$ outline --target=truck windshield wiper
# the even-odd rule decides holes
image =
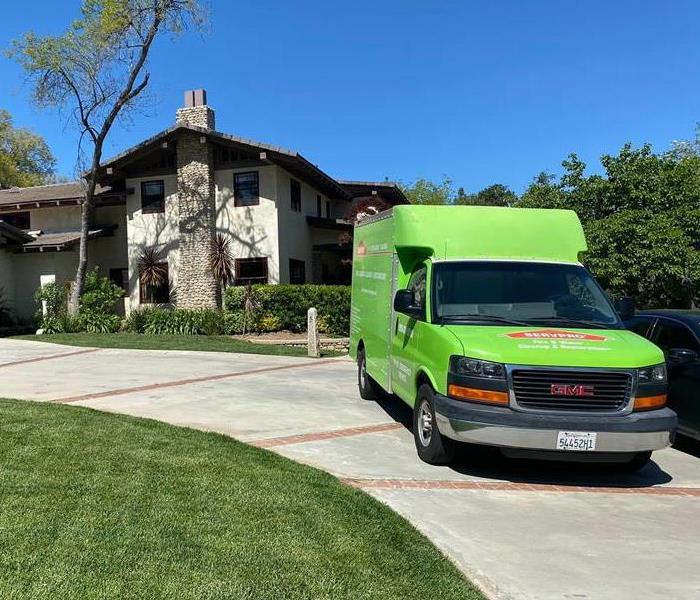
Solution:
[[[556,316],[557,317],[541,317],[528,319],[533,322],[547,322],[562,323],[570,325],[594,329],[614,329],[613,324],[606,324],[585,320]]]
[[[492,315],[468,314],[463,314],[459,315],[452,315],[442,316],[441,319],[446,320],[463,320],[484,321],[501,323],[511,325],[516,325],[526,327],[532,326],[530,324],[525,322]]]

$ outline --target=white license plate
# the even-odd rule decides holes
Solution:
[[[596,446],[596,437],[598,435],[594,432],[581,432],[561,431],[558,432],[556,449],[566,451],[594,451]]]

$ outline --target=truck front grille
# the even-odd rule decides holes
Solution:
[[[513,390],[517,404],[521,407],[533,410],[611,412],[617,412],[623,409],[629,401],[632,391],[632,378],[629,373],[589,370],[514,369],[511,374]]]

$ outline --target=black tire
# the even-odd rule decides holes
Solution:
[[[637,452],[631,460],[625,463],[622,463],[618,466],[625,472],[632,473],[636,473],[641,470],[649,463],[652,453],[651,451],[646,451],[644,452]]]
[[[366,357],[364,347],[357,352],[358,378],[358,385],[360,397],[366,400],[376,400],[382,397],[382,391],[380,387],[371,377],[367,372],[366,367]]]
[[[415,444],[419,458],[429,464],[438,465],[450,463],[454,457],[456,446],[456,442],[442,435],[438,430],[435,416],[434,399],[434,392],[428,384],[422,384],[419,389],[414,407],[413,422],[413,431]]]

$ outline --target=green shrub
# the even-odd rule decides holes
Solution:
[[[257,312],[253,329],[259,330],[266,315],[274,315],[279,321],[279,329],[289,329],[297,332],[306,330],[307,312],[310,307],[315,307],[327,333],[334,335],[347,335],[349,331],[350,301],[350,288],[346,286],[332,286],[309,284],[299,285],[281,284],[279,285],[257,285],[252,287],[260,309]],[[225,296],[225,309],[231,312],[242,311],[245,292],[244,287],[228,287]]]
[[[144,333],[148,320],[149,313],[155,310],[160,310],[162,309],[151,307],[142,307],[137,309],[132,310],[126,318],[122,321],[121,330],[128,333]]]
[[[83,292],[80,298],[80,312],[86,311],[92,314],[111,315],[115,314],[115,306],[117,301],[124,295],[124,291],[106,277],[100,277],[98,268],[95,268],[88,272],[86,276]]]
[[[201,309],[193,310],[158,307],[151,307],[132,311],[122,326],[122,330],[134,333],[143,333],[155,335],[221,335],[227,333],[228,328],[223,312],[218,310]]]
[[[231,335],[242,334],[244,331],[244,320],[245,316],[242,310],[237,310],[233,311],[224,311],[223,316],[224,334]]]
[[[115,305],[118,299],[123,296],[123,290],[114,284],[106,277],[100,277],[98,269],[96,268],[87,273],[83,293],[80,299],[78,316],[69,316],[67,307],[70,284],[58,285],[53,282],[40,287],[35,294],[35,298],[39,303],[46,302],[46,315],[40,308],[37,319],[45,333],[73,333],[86,331],[92,333],[112,333],[119,329],[121,318],[115,314]]]
[[[114,333],[120,329],[121,318],[117,315],[113,314],[106,314],[96,311],[91,310],[81,312],[77,318],[79,325],[79,330],[91,333]]]
[[[280,318],[274,314],[270,313],[266,313],[260,317],[256,324],[256,330],[261,333],[273,332],[278,331],[282,329],[282,322]]]

